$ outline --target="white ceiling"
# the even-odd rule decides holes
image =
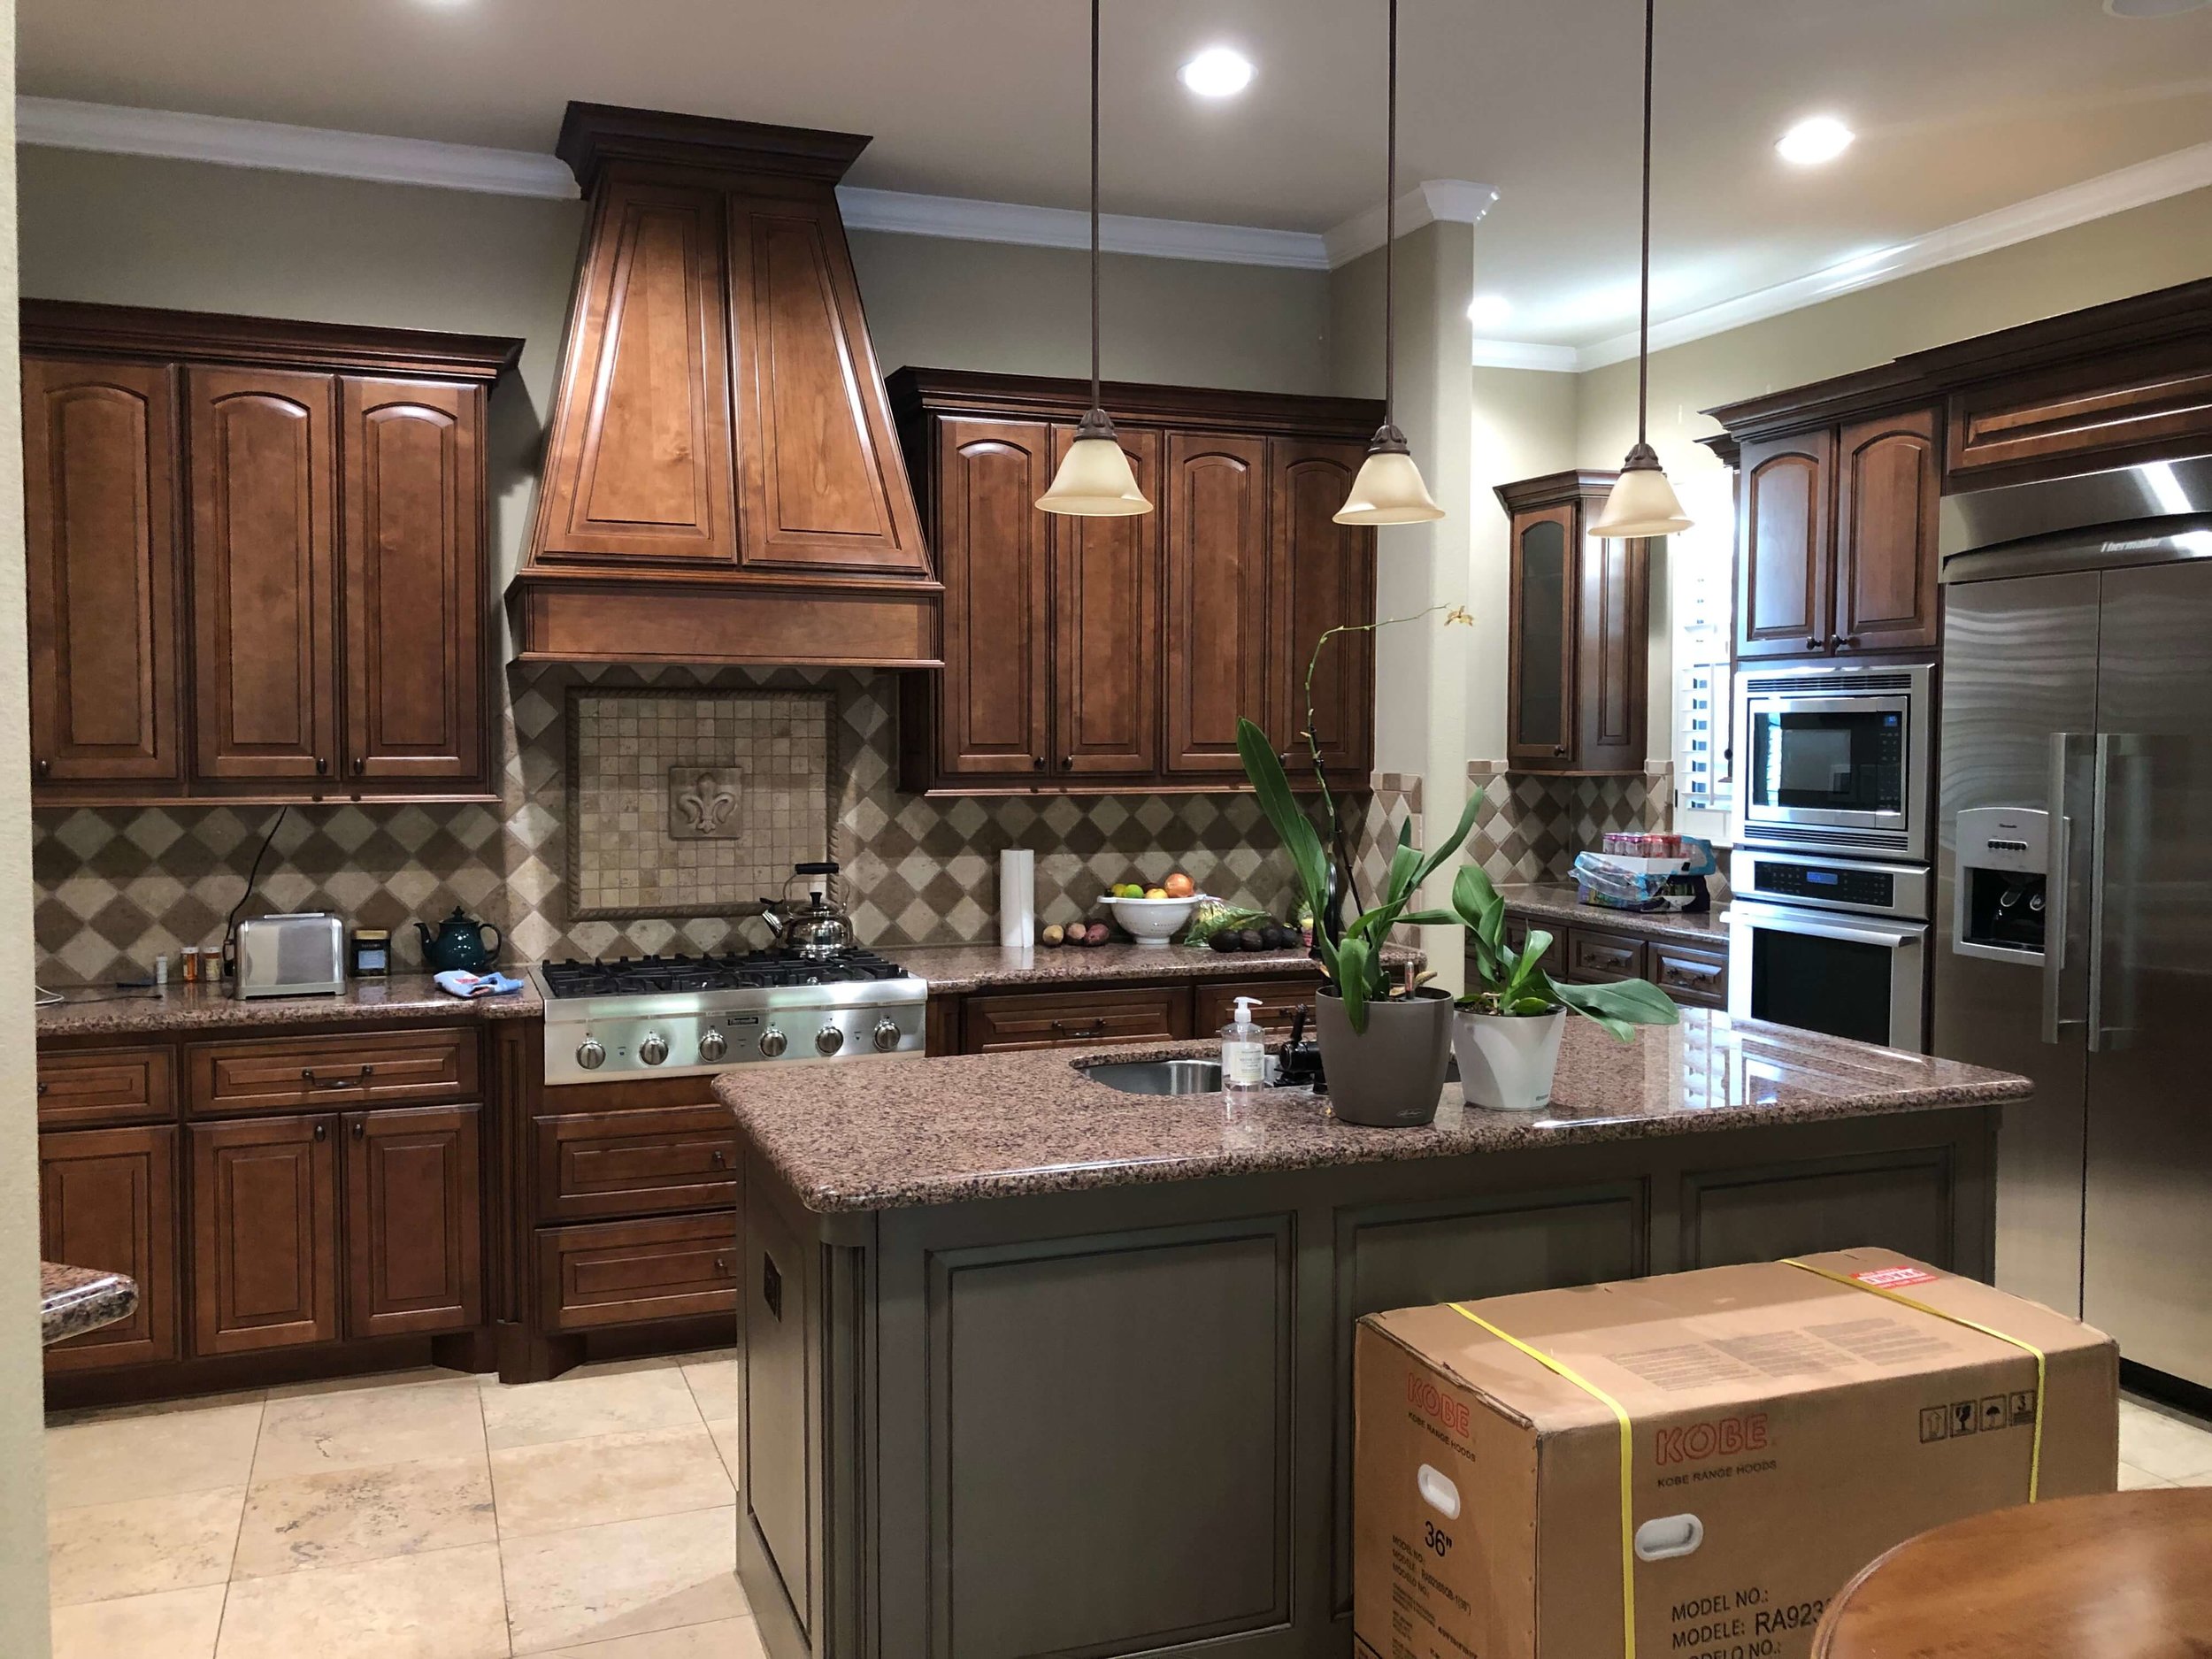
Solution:
[[[19,87],[25,94],[529,150],[549,150],[566,100],[580,98],[874,134],[849,182],[867,188],[1064,207],[1081,205],[1085,181],[1085,6],[1078,0],[19,0]],[[2212,138],[2212,7],[2160,21],[2111,19],[2093,0],[1668,0],[1659,10],[1655,311],[1662,319],[1704,308]],[[1631,0],[1402,0],[1402,180],[1479,179],[1502,193],[1478,234],[1479,287],[1514,301],[1511,320],[1486,333],[1531,342],[1588,346],[1633,322],[1640,7]],[[1110,211],[1313,232],[1341,224],[1381,198],[1382,6],[1378,0],[1110,0],[1106,9],[1104,193]],[[1792,119],[1817,110],[1840,114],[1861,135],[1839,163],[1807,172],[1779,162],[1771,142]],[[1194,100],[1172,73],[1197,48],[1219,42],[1239,46],[1260,69],[1248,92],[1222,104]]]

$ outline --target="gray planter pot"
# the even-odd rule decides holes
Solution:
[[[1441,990],[1425,987],[1409,1001],[1369,1002],[1365,1033],[1355,1033],[1340,995],[1326,987],[1316,997],[1319,1042],[1334,1113],[1341,1122],[1377,1127],[1421,1126],[1432,1121],[1446,1079],[1450,1050],[1452,998]]]

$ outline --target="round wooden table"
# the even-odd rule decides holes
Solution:
[[[2212,1651],[2212,1487],[2134,1491],[2058,1501],[1993,1512],[1937,1528],[1900,1545],[1867,1567],[1832,1602],[1814,1635],[1813,1659],[2201,1659]]]

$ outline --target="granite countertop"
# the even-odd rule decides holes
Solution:
[[[1221,952],[1178,945],[1156,948],[1118,942],[1099,947],[1037,948],[1026,950],[989,946],[930,946],[887,949],[885,953],[910,972],[928,981],[933,992],[963,993],[986,988],[1050,989],[1056,985],[1132,980],[1232,979],[1300,972],[1319,972],[1319,964],[1301,947],[1262,952]],[[1421,953],[1403,947],[1386,947],[1384,960],[1394,964],[1421,962]]]
[[[128,1317],[138,1307],[139,1290],[132,1278],[110,1271],[81,1268],[42,1261],[40,1266],[42,1301],[42,1339],[47,1347]]]
[[[426,975],[395,975],[386,979],[349,980],[337,995],[236,999],[217,986],[173,984],[158,989],[123,990],[109,987],[57,987],[65,1001],[36,1009],[36,1028],[39,1038],[84,1035],[125,1035],[201,1028],[385,1022],[396,1018],[527,1018],[542,1014],[542,1002],[526,978],[523,991],[509,995],[461,1000],[443,992]]]
[[[1678,1026],[1646,1029],[1623,1045],[1582,1019],[1569,1020],[1551,1107],[1537,1114],[1504,1114],[1466,1106],[1455,1084],[1448,1084],[1432,1126],[1382,1131],[1338,1124],[1320,1099],[1303,1088],[1176,1097],[1128,1095],[1083,1078],[1074,1061],[1217,1055],[1215,1043],[1064,1049],[822,1066],[748,1068],[721,1075],[715,1086],[748,1137],[813,1211],[852,1211],[1264,1171],[1440,1157],[1998,1102],[2027,1097],[2032,1085],[2019,1077],[1700,1010],[1685,1010]]]
[[[1724,904],[1700,913],[1622,911],[1581,902],[1575,883],[1502,884],[1497,889],[1512,914],[1548,923],[1594,928],[1714,949],[1726,948],[1728,935]]]

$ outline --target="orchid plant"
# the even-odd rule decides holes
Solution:
[[[1638,979],[1607,984],[1563,984],[1554,981],[1540,964],[1554,939],[1549,933],[1532,927],[1520,950],[1515,952],[1505,941],[1506,904],[1480,867],[1470,864],[1458,872],[1451,895],[1455,919],[1464,924],[1469,942],[1468,959],[1475,984],[1457,1002],[1461,1009],[1491,1016],[1529,1017],[1546,1015],[1563,1008],[1591,1018],[1620,1041],[1630,1041],[1637,1025],[1672,1025],[1679,1021],[1678,1008],[1659,987]]]

